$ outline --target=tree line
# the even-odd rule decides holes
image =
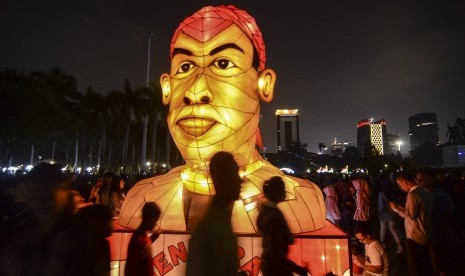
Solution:
[[[78,91],[76,79],[56,66],[49,71],[18,72],[17,70],[6,68],[0,71],[0,167],[22,164],[32,164],[45,160],[57,161],[69,166],[70,171],[80,167],[95,167],[99,165],[102,170],[144,170],[142,161],[151,161],[155,164],[166,160],[166,151],[170,142],[166,124],[167,108],[161,103],[161,86],[153,83],[147,87],[133,88],[128,80],[124,79],[121,90],[113,90],[103,93],[88,87],[84,92]],[[142,160],[141,146],[144,116],[148,116],[147,135],[146,160]]]

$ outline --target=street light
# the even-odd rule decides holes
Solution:
[[[145,36],[148,40],[148,46],[147,65],[146,86],[147,91],[146,100],[148,100],[149,83],[150,75],[150,60],[151,46],[151,42],[152,38],[155,39],[159,36],[155,36],[153,32],[149,30],[149,31],[144,32],[144,38]],[[143,129],[142,150],[142,158],[141,162],[143,165],[146,161],[146,156],[147,136],[148,116],[148,112],[144,115],[143,122]]]
[[[398,147],[398,151],[400,152],[400,147],[402,143],[402,141],[397,141],[396,143]]]

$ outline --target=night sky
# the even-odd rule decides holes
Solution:
[[[147,30],[152,30],[158,38],[152,42],[150,79],[157,83],[161,73],[169,71],[169,42],[174,31],[182,20],[205,5],[214,4],[233,4],[248,11],[256,20],[263,34],[267,50],[267,67],[275,70],[278,76],[273,103],[262,103],[262,133],[269,152],[276,152],[276,143],[274,110],[278,108],[299,108],[301,141],[308,144],[311,151],[317,151],[318,142],[329,144],[334,140],[356,142],[356,123],[363,118],[386,119],[388,133],[401,135],[403,154],[410,150],[408,135],[408,117],[421,112],[437,112],[440,140],[446,142],[447,122],[454,124],[456,117],[465,118],[465,8],[464,1],[279,1],[168,1],[164,4],[160,1],[150,0],[113,1],[108,0],[34,1],[7,0],[0,3],[0,66],[27,72],[34,70],[48,71],[55,66],[76,77],[81,93],[89,86],[103,95],[113,89],[121,89],[126,77],[135,88],[145,86],[147,63],[147,40],[142,34]]]

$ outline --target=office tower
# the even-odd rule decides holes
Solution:
[[[300,142],[299,133],[299,120],[298,109],[278,109],[275,113],[277,121],[277,152],[284,150],[290,146],[292,142]]]
[[[387,136],[386,123],[384,119],[374,122],[373,123],[373,119],[365,119],[358,122],[357,127],[357,146],[360,153],[363,153],[368,141],[373,144],[380,154],[386,154],[387,144]]]
[[[354,146],[355,145],[351,142],[341,142],[337,141],[337,138],[334,138],[334,141],[331,146],[331,155],[335,155],[341,157],[347,147],[352,146]]]
[[[435,112],[423,112],[409,117],[409,131],[411,150],[413,150],[419,146],[427,143],[435,145],[439,143],[439,137],[438,133],[439,129],[437,125],[437,116]]]

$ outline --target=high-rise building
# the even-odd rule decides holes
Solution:
[[[300,143],[299,132],[299,120],[298,109],[278,109],[275,113],[277,121],[277,150],[278,152],[287,148],[291,145],[292,142],[296,142]]]
[[[334,138],[334,141],[331,146],[331,155],[342,156],[342,155],[347,147],[352,146],[354,146],[354,143],[350,142],[341,142],[337,141],[337,138]]]
[[[378,120],[380,121],[373,122],[373,119],[365,119],[358,122],[357,127],[357,147],[360,153],[363,153],[364,149],[368,142],[374,145],[377,150],[378,150],[380,154],[386,154],[387,144],[387,136],[386,123],[384,119]]]
[[[437,125],[437,116],[435,112],[423,112],[409,117],[409,131],[411,150],[413,150],[419,146],[427,143],[435,145],[439,143],[439,137],[438,133],[439,129]]]

